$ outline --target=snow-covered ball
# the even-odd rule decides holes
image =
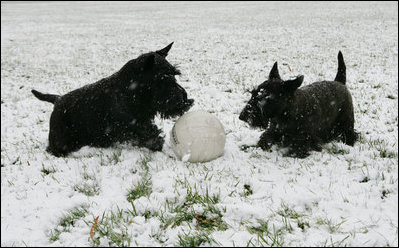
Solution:
[[[226,139],[224,127],[216,117],[207,112],[199,110],[186,113],[177,120],[172,129],[170,134],[171,146],[176,156],[183,161],[196,162],[205,162],[210,161],[219,157],[223,154]]]

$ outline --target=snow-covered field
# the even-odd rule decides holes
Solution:
[[[398,2],[321,2],[317,3],[257,2],[183,2],[173,3],[137,2],[91,2],[79,3],[57,2],[1,2],[1,246],[207,246],[398,246]],[[106,149],[85,147],[65,158],[56,158],[45,152],[52,105],[38,100],[29,92],[33,88],[45,92],[62,94],[112,74],[129,60],[145,52],[164,47],[173,41],[174,45],[168,56],[170,63],[178,65],[183,74],[177,79],[196,103],[191,110],[203,109],[212,113],[220,119],[227,133],[225,155],[211,162],[194,164],[176,160],[169,143],[169,133],[175,120],[155,120],[165,133],[166,142],[161,153],[125,144]],[[285,79],[302,73],[305,77],[304,85],[323,79],[332,80],[336,75],[338,50],[343,52],[347,68],[347,84],[353,96],[357,131],[361,132],[361,139],[352,147],[336,142],[323,145],[323,152],[313,152],[306,159],[284,158],[282,148],[273,147],[271,152],[253,148],[241,149],[243,145],[255,145],[262,130],[251,129],[237,117],[250,95],[244,92],[265,81],[275,60],[279,62],[280,75]]]

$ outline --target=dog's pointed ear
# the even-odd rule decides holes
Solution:
[[[160,55],[164,57],[165,57],[169,54],[168,53],[172,46],[174,42],[171,43],[167,46],[164,48],[157,51],[156,52]]]
[[[294,79],[285,81],[282,83],[283,85],[284,90],[290,92],[290,91],[294,91],[301,86],[302,82],[303,84],[304,77],[302,74]]]
[[[275,62],[272,69],[271,70],[269,74],[269,80],[276,79],[281,79],[278,71],[278,66],[277,62]]]

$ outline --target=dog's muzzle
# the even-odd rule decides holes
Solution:
[[[239,116],[239,119],[242,121],[247,122],[251,111],[251,107],[248,103],[243,110],[241,112]]]

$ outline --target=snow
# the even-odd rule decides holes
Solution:
[[[123,210],[128,221],[122,221],[111,229],[117,233],[128,233],[131,246],[179,246],[179,236],[198,233],[195,219],[165,228],[162,219],[156,216],[144,217],[145,211],[163,213],[165,218],[178,215],[167,206],[184,204],[190,188],[201,194],[218,195],[220,200],[213,207],[220,211],[227,229],[210,231],[209,235],[215,242],[210,245],[231,246],[262,245],[257,235],[247,230],[259,225],[259,221],[267,221],[271,231],[280,229],[279,237],[283,246],[398,246],[398,3],[394,2],[173,2],[164,3],[142,2],[1,2],[1,246],[93,246],[89,232],[94,218],[111,215]],[[166,141],[162,152],[154,152],[128,144],[120,144],[107,149],[85,147],[65,158],[56,158],[46,152],[51,104],[39,101],[29,92],[33,89],[54,94],[63,94],[110,75],[131,59],[145,52],[162,48],[174,41],[167,59],[183,72],[178,81],[196,102],[190,111],[203,109],[213,114],[222,122],[226,132],[226,144],[223,156],[208,163],[190,163],[176,159],[170,145],[170,132],[176,119],[155,119],[156,124],[164,131]],[[281,78],[287,79],[300,74],[306,76],[302,87],[316,81],[334,79],[337,67],[337,54],[340,49],[343,54],[347,69],[347,83],[353,98],[357,131],[361,132],[361,140],[351,147],[339,142],[326,143],[321,152],[313,152],[305,159],[284,157],[284,149],[274,146],[268,151],[250,147],[246,150],[239,147],[255,145],[263,130],[250,128],[237,117],[251,96],[246,91],[265,81],[274,63],[278,61]],[[50,241],[48,234],[58,226],[60,219],[72,209],[87,204],[89,214],[75,222],[68,232],[62,232],[57,241]],[[127,211],[133,211],[132,204],[126,199],[127,193],[146,177],[150,178],[150,194],[133,200],[137,216],[128,216]],[[98,192],[91,197],[73,188],[85,184],[98,187]],[[195,203],[191,208],[197,215],[205,212],[205,205]],[[97,230],[100,245],[108,245],[110,237],[100,237]],[[285,209],[298,213],[300,217],[284,216]],[[299,226],[299,220],[309,224],[302,230]],[[249,185],[252,193],[246,195],[244,185]],[[42,169],[55,170],[47,174]]]

